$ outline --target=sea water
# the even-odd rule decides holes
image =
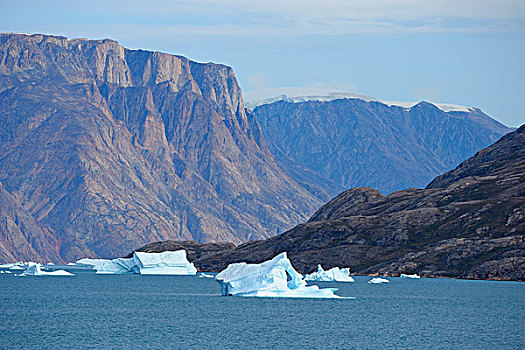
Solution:
[[[213,279],[182,276],[99,275],[79,271],[74,277],[18,277],[8,274],[0,274],[0,349],[299,349],[525,349],[525,284],[517,282],[476,281],[445,279],[410,279],[390,278],[391,283],[378,285],[367,284],[369,277],[355,277],[355,283],[315,283],[322,287],[337,287],[339,295],[355,297],[355,299],[332,299],[328,300],[226,297],[219,294],[219,286]]]

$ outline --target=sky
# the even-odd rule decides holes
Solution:
[[[525,121],[525,0],[279,0],[254,1],[242,0],[201,1],[155,0],[72,1],[68,0],[0,0],[0,32],[39,33],[95,39],[112,38],[127,48],[152,50],[185,56],[195,61],[222,63],[233,67],[245,96],[255,100],[261,92],[275,91],[276,96],[284,88],[348,91],[390,101],[426,101],[464,105],[481,108],[487,114],[507,125],[517,127]]]

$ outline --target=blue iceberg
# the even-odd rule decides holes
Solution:
[[[167,251],[159,253],[155,253],[135,252],[132,258],[119,258],[111,260],[85,258],[76,262],[76,266],[91,266],[95,269],[97,274],[132,274],[155,275],[194,275],[198,272],[194,265],[187,260],[185,249],[176,251]]]
[[[285,251],[270,260],[259,264],[248,264],[244,262],[231,264],[224,270],[214,277],[220,285],[222,295],[229,295],[251,297],[277,297],[300,298],[341,298],[334,294],[337,288],[327,288],[321,289],[317,286],[307,286],[302,275],[297,272],[292,266]]]
[[[376,284],[389,283],[390,281],[384,278],[373,278],[367,283],[372,284]]]
[[[59,270],[47,272],[48,271],[42,271],[41,268],[42,264],[32,262],[28,262],[26,265],[26,269],[25,270],[21,275],[22,276],[73,276],[75,275],[64,270]]]
[[[350,282],[354,282],[354,279],[350,275],[350,268],[343,268],[335,267],[328,270],[324,270],[321,265],[318,265],[318,270],[312,273],[305,276],[305,281],[323,281]]]

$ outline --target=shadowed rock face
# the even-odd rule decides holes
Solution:
[[[424,187],[436,176],[455,167],[464,160],[474,155],[476,151],[488,146],[511,130],[478,110],[444,112],[433,104],[422,102],[410,108],[391,106],[373,101],[368,102],[360,99],[337,99],[330,101],[319,101],[295,102],[280,101],[256,107],[253,112],[262,129],[266,141],[277,161],[290,176],[311,190],[327,194],[331,197],[347,188],[364,186],[376,188],[384,194],[410,187]]]
[[[310,273],[320,263],[326,268],[351,266],[353,272],[370,274],[397,275],[401,273],[417,273],[424,276],[433,276],[487,279],[525,280],[525,125],[516,131],[506,135],[493,145],[481,151],[455,169],[438,177],[425,189],[408,189],[385,196],[371,188],[354,188],[342,193],[318,210],[308,222],[299,225],[287,232],[269,239],[242,244],[235,249],[209,254],[193,261],[200,270],[219,271],[230,263],[242,261],[258,263],[286,251],[295,267],[302,273]]]
[[[54,243],[40,249],[56,251],[60,261],[89,256],[111,257],[125,254],[138,245],[154,241],[171,239],[240,242],[274,235],[307,218],[321,202],[317,198],[281,171],[265,144],[258,124],[244,109],[240,89],[231,68],[222,65],[196,63],[182,57],[140,50],[127,50],[111,39],[94,41],[41,35],[2,34],[0,40],[0,179],[5,188],[27,213],[52,236]],[[17,259],[23,257],[7,246],[3,246]]]

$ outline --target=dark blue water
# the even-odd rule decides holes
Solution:
[[[280,299],[225,297],[218,295],[219,288],[215,280],[186,276],[103,276],[80,272],[74,277],[15,277],[11,275],[0,275],[0,348],[5,349],[295,349],[303,348],[338,349],[525,349],[525,283],[429,279],[412,280],[392,278],[390,284],[372,285],[366,283],[370,278],[357,277],[355,283],[320,283],[321,286],[340,287],[339,295],[357,297],[352,300]]]

